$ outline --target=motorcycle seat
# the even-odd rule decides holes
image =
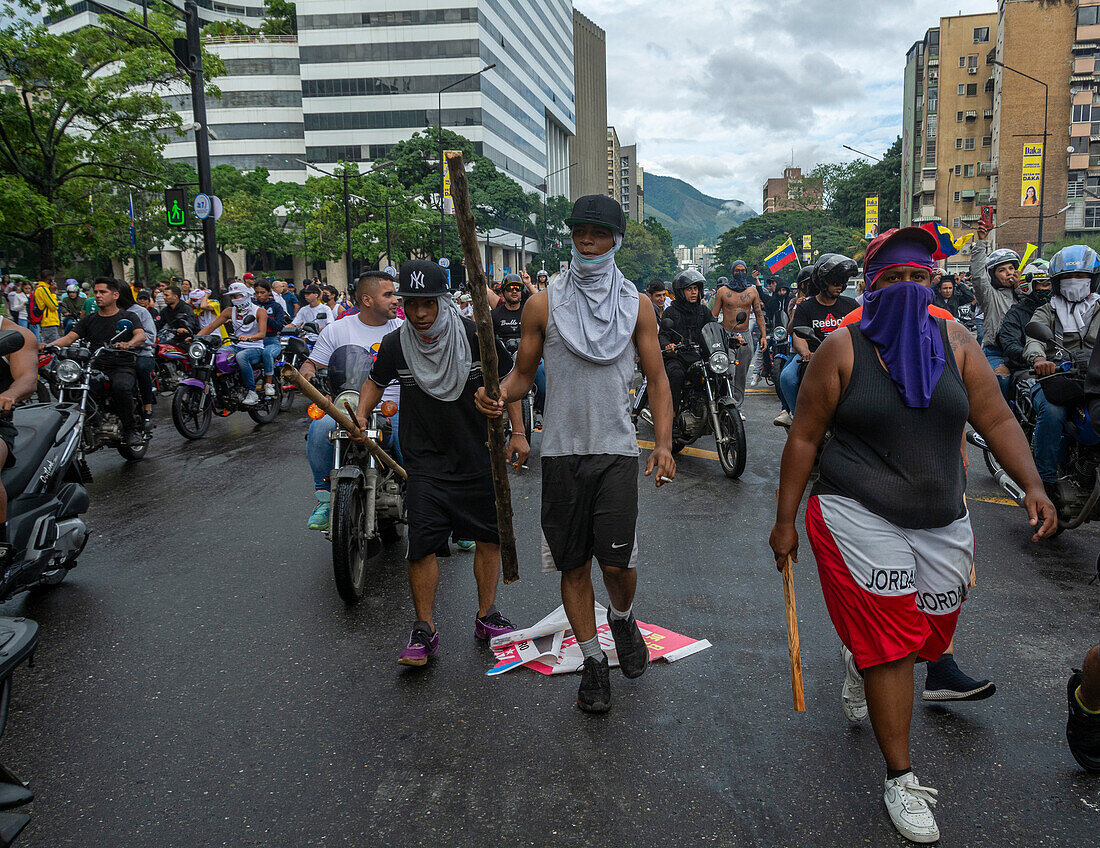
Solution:
[[[3,470],[0,478],[10,500],[24,492],[39,469],[41,461],[53,444],[67,416],[52,405],[43,404],[18,408],[14,411],[13,422],[17,429],[14,451],[16,461],[14,466]]]

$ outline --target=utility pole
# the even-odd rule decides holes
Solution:
[[[191,83],[193,118],[198,127],[195,131],[196,141],[196,159],[200,191],[213,198],[213,192],[201,47],[201,24],[196,0],[186,0],[185,4],[187,45],[188,49],[188,66]],[[214,217],[211,213],[202,222],[205,261],[207,272],[207,285],[215,299],[221,298],[220,259],[218,255]]]
[[[346,249],[346,290],[350,292],[354,291],[354,286],[352,278],[351,226],[350,217],[349,177],[346,163],[342,169],[345,219]]]

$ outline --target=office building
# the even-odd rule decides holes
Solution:
[[[606,73],[606,48],[604,31],[585,16],[574,9],[573,14],[574,62],[574,82],[576,102],[576,135],[571,144],[570,155],[572,168],[570,181],[573,200],[586,195],[604,193],[608,171],[606,156],[607,104]]]
[[[785,169],[781,178],[770,178],[764,184],[762,194],[762,214],[779,211],[823,209],[823,186],[821,180],[803,176],[801,168],[791,166]]]
[[[259,27],[264,19],[264,5],[262,0],[237,0],[233,2],[222,2],[222,0],[197,0],[199,15],[202,22],[241,21],[252,27]],[[74,0],[68,3],[68,13],[47,17],[46,21],[53,32],[68,32],[94,23],[98,16],[93,10],[95,5],[87,0]],[[142,8],[141,0],[97,0],[98,4],[126,14],[137,11],[139,19]]]
[[[644,172],[638,162],[636,145],[621,146],[615,127],[608,126],[606,132],[607,193],[621,204],[628,219],[640,222],[644,219]]]

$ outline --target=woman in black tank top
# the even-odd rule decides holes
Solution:
[[[783,454],[777,515],[770,541],[780,571],[798,555],[795,519],[821,441],[830,426],[835,435],[822,454],[820,478],[809,501],[806,521],[830,615],[845,647],[844,710],[851,721],[869,715],[888,768],[883,798],[895,827],[908,838],[923,842],[939,832],[929,806],[935,792],[919,785],[910,768],[909,737],[916,657],[936,661],[950,642],[969,571],[973,538],[963,498],[965,478],[960,450],[967,420],[985,438],[1006,470],[1027,492],[1026,506],[1036,541],[1054,533],[1057,516],[1035,469],[1028,443],[1004,400],[995,377],[974,337],[959,324],[933,319],[928,313],[935,241],[927,231],[911,228],[886,232],[870,243],[864,262],[869,289],[859,323],[830,334],[811,360],[799,394],[797,410]]]

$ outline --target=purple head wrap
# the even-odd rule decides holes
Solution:
[[[900,266],[923,268],[930,271],[936,266],[927,248],[914,241],[900,239],[885,245],[865,266],[865,276],[871,289],[865,296],[860,325],[861,332],[875,344],[907,407],[927,408],[946,364],[944,343],[937,323],[928,310],[933,298],[932,288],[913,282],[899,282],[880,290],[874,290],[874,283],[882,272],[888,268]]]

